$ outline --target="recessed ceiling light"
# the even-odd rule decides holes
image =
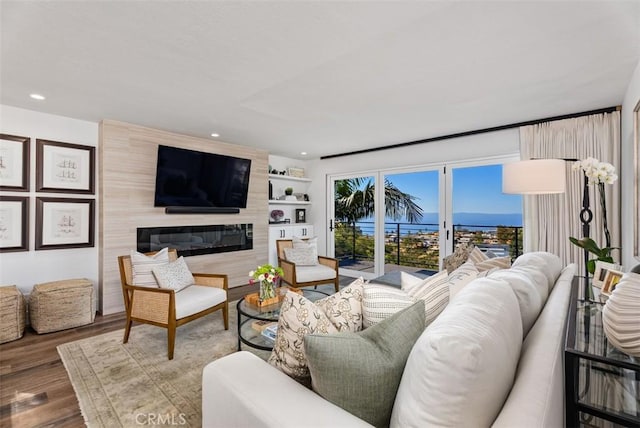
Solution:
[[[45,97],[43,95],[34,93],[32,94],[30,94],[30,96],[32,99],[39,100],[45,100]]]
[[[299,153],[304,156],[307,155],[307,152],[306,152],[302,151],[304,152]]]
[[[214,137],[219,137],[219,134],[217,133],[211,133],[211,137],[212,137],[216,138]]]

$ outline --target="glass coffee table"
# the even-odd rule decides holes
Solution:
[[[257,325],[267,323],[277,323],[279,318],[281,302],[263,307],[259,307],[249,304],[243,296],[236,305],[237,311],[238,350],[241,350],[241,345],[244,344],[253,348],[268,351],[273,349],[274,342],[266,337],[258,330]],[[302,289],[304,297],[312,301],[316,301],[328,296],[329,294],[313,289]]]

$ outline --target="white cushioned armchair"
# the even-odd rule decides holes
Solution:
[[[334,283],[335,292],[339,291],[338,259],[321,256],[317,256],[317,264],[301,266],[287,260],[285,256],[285,250],[293,247],[293,240],[289,239],[276,241],[279,266],[283,269],[284,274],[281,280],[291,287],[296,288],[330,283]]]
[[[166,328],[168,333],[168,360],[173,359],[174,352],[176,328],[186,323],[221,309],[224,326],[228,331],[228,302],[227,298],[228,278],[226,274],[215,274],[193,273],[195,284],[188,286],[177,292],[173,289],[161,288],[155,288],[133,285],[132,262],[130,256],[119,256],[118,260],[125,307],[127,316],[123,343],[127,343],[133,321],[139,322]],[[175,261],[177,257],[177,252],[174,248],[168,251],[170,261]],[[145,254],[152,256],[155,252]]]

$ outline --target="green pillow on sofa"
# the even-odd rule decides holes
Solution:
[[[371,424],[378,427],[389,425],[397,390],[411,349],[424,330],[425,320],[424,302],[420,301],[386,319],[358,333],[347,332],[328,335],[318,335],[312,334],[305,336],[304,346],[314,391],[329,401]]]

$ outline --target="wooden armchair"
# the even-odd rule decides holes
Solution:
[[[320,285],[321,284],[334,283],[335,292],[339,291],[338,259],[322,256],[318,256],[318,265],[312,266],[298,266],[290,261],[287,261],[285,255],[285,249],[289,248],[293,248],[293,240],[289,239],[276,241],[277,250],[279,265],[283,270],[284,273],[281,280],[288,285],[295,288]]]
[[[196,283],[177,292],[171,289],[134,286],[133,282],[131,256],[118,256],[119,268],[127,319],[124,334],[123,343],[127,343],[133,321],[159,326],[168,329],[168,360],[173,359],[175,340],[176,328],[191,321],[221,309],[225,330],[228,330],[228,302],[227,298],[228,282],[227,274],[212,274],[192,273]],[[169,261],[177,260],[177,250],[169,249]],[[156,254],[153,252],[146,255]]]

